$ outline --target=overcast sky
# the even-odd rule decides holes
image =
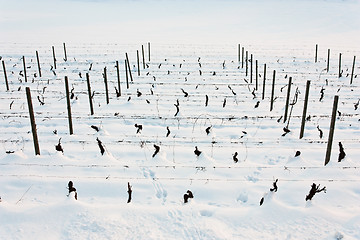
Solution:
[[[152,41],[164,43],[230,43],[245,42],[250,43],[263,42],[324,42],[356,45],[360,39],[360,1],[326,0],[305,1],[295,0],[257,0],[242,0],[238,1],[230,0],[173,0],[169,1],[159,0],[54,0],[47,1],[43,0],[27,1],[23,0],[0,0],[0,16],[1,42],[61,42],[65,41],[88,42],[118,42],[122,43]]]

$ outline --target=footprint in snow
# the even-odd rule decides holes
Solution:
[[[237,198],[238,203],[239,201],[243,203],[246,203],[248,200],[248,193],[244,192],[242,192],[242,194],[241,192]]]

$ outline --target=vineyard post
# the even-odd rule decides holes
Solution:
[[[69,131],[70,135],[74,134],[73,133],[72,117],[71,112],[71,108],[69,92],[68,78],[69,77],[65,76],[65,89],[66,93],[67,107],[68,115]]]
[[[288,109],[290,98],[291,87],[292,81],[292,77],[289,77],[289,79],[287,93],[286,101],[285,106],[284,120],[284,124],[285,123],[287,119]]]
[[[137,64],[138,72],[138,76],[140,76],[140,61],[139,56],[139,52],[137,49]]]
[[[309,95],[310,83],[312,81],[308,80],[307,79],[306,87],[305,98],[303,110],[301,126],[299,139],[301,139],[303,138],[305,125],[306,119],[307,110],[308,100]]]
[[[264,68],[263,81],[263,89],[262,96],[262,100],[264,100],[265,94],[265,90],[266,76],[266,64],[264,64]]]
[[[65,43],[63,43],[64,53],[64,57],[65,55],[64,59],[65,63],[67,60],[67,56]]]
[[[275,82],[276,70],[273,70],[273,78],[272,87],[271,96],[270,111],[274,110],[273,109],[274,96]]]
[[[144,47],[142,44],[142,55],[143,65],[143,69],[145,69],[145,56],[144,51]]]
[[[125,65],[126,79],[127,89],[129,89],[129,82],[128,79],[129,81],[128,76],[128,70],[127,65],[127,61],[125,58],[125,63],[124,61]]]
[[[246,76],[248,76],[248,51],[246,51],[245,61],[246,65]]]
[[[52,47],[53,58],[54,66],[55,70],[56,68],[56,63],[55,50],[53,45]]]
[[[126,60],[128,68],[131,81],[132,83],[133,81],[133,79],[131,71],[130,63],[128,58],[128,54],[126,52],[126,58],[127,62]]]
[[[2,60],[3,71],[4,73],[5,80],[7,91],[9,91],[9,87],[8,82],[6,70],[4,60]]]
[[[105,87],[106,99],[106,103],[109,104],[109,100],[108,87],[107,78],[107,74],[106,67],[104,68],[104,72],[103,74]]]
[[[239,55],[241,55],[241,51],[240,44],[238,44],[238,62],[242,61],[241,60],[241,56]]]
[[[255,63],[255,71],[256,77],[255,78],[256,84],[255,88],[257,92],[258,88],[258,60],[256,60]]]
[[[330,49],[328,49],[328,53],[327,62],[327,72],[329,72],[330,60]]]
[[[148,59],[150,63],[150,42],[148,42]]]
[[[92,99],[91,87],[90,84],[89,73],[86,73],[87,84],[88,92],[89,99],[90,109],[90,114],[93,115],[94,113]]]
[[[41,77],[41,71],[39,58],[38,51],[36,51],[37,64],[38,66],[39,77]]]
[[[26,67],[25,60],[25,56],[23,56],[23,62],[24,72],[25,82],[27,82],[27,78]]]
[[[37,134],[35,120],[34,115],[32,102],[31,97],[30,88],[28,87],[26,87],[26,93],[28,105],[29,112],[31,125],[33,138],[35,153],[36,155],[40,155],[40,151],[39,146]]]
[[[252,83],[253,75],[253,54],[251,54],[250,57],[250,83]]]
[[[340,52],[339,57],[339,68],[338,77],[340,78],[342,74],[341,73],[341,59],[342,55]]]
[[[315,53],[315,64],[317,62],[318,52],[318,44],[316,44]]]
[[[241,68],[245,67],[244,66],[244,47],[242,47],[242,62],[241,60],[242,63]]]
[[[329,134],[327,148],[326,152],[325,163],[324,165],[326,166],[330,160],[332,144],[333,140],[334,131],[335,127],[335,123],[337,111],[338,101],[338,97],[339,96],[335,95],[333,105],[332,116],[331,121]]]
[[[354,56],[353,61],[352,69],[351,76],[350,84],[352,84],[353,80],[354,70],[355,66],[356,56]]]
[[[121,92],[120,79],[119,64],[117,60],[116,62],[116,66],[117,76],[118,84],[119,96],[121,96]]]

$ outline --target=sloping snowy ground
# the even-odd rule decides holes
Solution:
[[[0,26],[2,33],[0,40],[0,55],[6,66],[10,91],[6,91],[2,67],[0,67],[0,140],[2,148],[0,155],[0,235],[2,239],[360,239],[359,136],[359,63],[359,1],[353,1],[187,1],[0,1]],[[41,154],[35,157],[25,91],[27,85],[31,90]],[[340,96],[330,164],[324,165],[334,95]],[[289,76],[293,81],[290,98],[293,102],[296,87],[300,92],[288,125],[290,132],[283,137],[285,103]],[[64,81],[66,75],[69,79],[70,89],[75,94],[71,101],[74,134],[69,136]],[[299,139],[300,127],[307,79],[311,82],[304,138]],[[253,77],[250,81],[250,63],[246,77],[246,64],[238,61],[238,43],[253,56]],[[316,194],[312,201],[304,201],[312,182],[326,187],[327,191]],[[95,114],[90,116],[85,73],[90,75]],[[133,78],[128,90],[125,81],[125,51],[129,56]],[[276,73],[274,110],[269,111],[273,69]],[[139,77],[136,60],[136,49],[141,54],[141,43],[145,48],[145,70],[141,59]],[[120,65],[121,97],[116,96],[117,81],[115,65],[117,59]],[[106,105],[103,67],[107,68],[110,102]],[[77,190],[78,200],[67,196],[67,184],[71,180]],[[338,163],[339,141],[343,144],[346,156],[342,163]],[[183,205],[183,194],[190,189],[195,197]],[[352,86],[349,79],[354,55],[357,60]],[[53,44],[56,52],[57,68],[51,72]],[[35,51],[39,52],[42,76],[37,73]],[[131,204],[126,203],[128,181],[133,191]],[[26,59],[28,83],[24,82],[22,56]],[[326,72],[327,48],[331,48],[330,71]],[[267,68],[264,99],[262,99],[264,68],[266,62]],[[338,77],[339,53],[342,53],[342,78]],[[68,60],[64,61],[62,41],[67,43]],[[275,193],[268,191],[277,178],[279,190]],[[106,152],[102,157],[96,138],[104,144]],[[314,63],[315,43],[319,43],[318,62]],[[148,49],[145,41],[151,41],[151,61],[148,60]],[[258,60],[258,86],[256,90],[255,61]],[[60,139],[64,153],[54,150]],[[160,146],[160,152],[153,158],[154,144]],[[203,152],[198,158],[194,155],[195,145]],[[141,133],[136,133],[135,123],[143,126]],[[180,112],[175,116],[177,100]],[[236,151],[238,162],[232,160]],[[97,133],[91,125],[101,129]],[[264,205],[258,204],[264,196]],[[297,150],[302,155],[294,157]],[[322,88],[324,95],[320,102]],[[209,135],[205,130],[210,127]]]
[[[254,46],[245,47],[259,62],[258,90],[254,92],[256,76],[250,84],[250,63],[246,77],[246,64],[237,61],[237,45],[153,45],[150,63],[146,54],[146,69],[140,61],[140,76],[137,75],[136,49],[142,46],[124,45],[97,45],[67,46],[68,61],[64,61],[60,45],[55,47],[57,54],[56,77],[50,69],[53,64],[51,47],[15,44],[4,49],[3,59],[6,64],[11,91],[5,91],[5,83],[1,95],[1,140],[3,148],[1,155],[0,191],[2,199],[0,206],[1,216],[1,235],[8,239],[242,239],[337,239],[359,239],[360,222],[358,201],[360,197],[359,180],[359,113],[355,106],[359,102],[357,66],[353,84],[349,85],[353,55],[360,53],[355,48],[343,52],[343,77],[337,77],[338,49],[333,50],[329,72],[325,72],[327,52],[321,45],[318,62],[314,64],[314,46],[278,49],[270,49]],[[331,162],[324,168],[324,162],[334,94],[340,97]],[[41,155],[35,157],[25,94],[25,86],[31,87]],[[283,118],[288,79],[292,76],[291,101],[298,86],[300,92],[298,102],[294,105],[289,125],[291,132],[283,137]],[[74,130],[74,135],[68,134],[64,76],[68,76],[75,97],[71,100]],[[312,80],[307,114],[311,118],[306,123],[304,139],[298,140],[307,78]],[[126,89],[124,62],[125,52],[128,52],[134,81]],[[85,73],[89,73],[94,97],[94,115],[90,116]],[[327,187],[327,192],[316,194],[311,202],[304,201],[313,182]],[[276,70],[275,98],[274,109],[270,112],[272,70]],[[77,189],[79,201],[67,196],[67,184],[71,179]],[[103,67],[107,67],[110,103],[106,104],[103,76]],[[119,60],[122,96],[116,97],[117,82],[115,60]],[[33,53],[35,49],[39,51],[43,77],[33,76],[37,71],[36,59]],[[347,156],[343,162],[337,163],[339,141],[343,143]],[[264,100],[262,100],[263,63],[268,65]],[[19,74],[22,69],[22,53],[26,58],[28,82]],[[195,197],[187,204],[183,204],[183,194],[190,189]],[[127,203],[127,182],[132,185],[133,197],[131,204]],[[95,138],[103,141],[106,151],[102,157]],[[278,193],[269,192],[274,179],[278,179]],[[60,138],[64,153],[54,150]],[[153,158],[154,144],[160,146],[160,153]],[[203,152],[198,158],[193,152],[196,145]],[[134,124],[142,124],[143,130],[138,134]],[[233,162],[234,152],[238,152],[238,163]],[[179,103],[179,114],[175,116],[177,99]],[[324,91],[323,101],[319,101],[322,87]],[[324,132],[321,139],[317,125]],[[90,125],[100,127],[97,133]],[[300,157],[294,157],[296,151],[301,151]],[[37,96],[46,104],[41,106]],[[204,130],[211,126],[209,135]],[[171,134],[166,138],[168,126]],[[258,204],[264,196],[263,206]],[[188,93],[187,98],[181,89]]]

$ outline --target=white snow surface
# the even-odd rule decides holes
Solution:
[[[353,57],[360,54],[359,1],[344,0],[288,1],[248,1],[159,0],[117,1],[58,0],[52,1],[0,1],[0,57],[6,66],[9,88],[7,92],[2,65],[0,72],[0,198],[0,239],[325,239],[360,239],[360,170],[359,61],[357,57],[351,84]],[[41,155],[35,155],[25,88],[30,86]],[[334,95],[339,97],[330,163],[324,166]],[[69,78],[74,135],[69,134],[64,76]],[[304,137],[299,139],[307,79],[311,81],[305,126]],[[289,77],[292,77],[290,104],[299,89],[298,98],[293,107],[289,106],[288,121],[283,122]],[[317,193],[310,202],[304,200],[314,182],[327,190]],[[253,55],[253,62],[238,60],[238,44]],[[90,114],[86,72],[90,77],[94,114]],[[129,89],[126,84],[125,53],[128,53],[133,82],[129,76]],[[103,75],[106,66],[110,101],[107,105]],[[276,71],[273,110],[269,111],[274,70]],[[72,192],[68,197],[68,181],[73,181],[78,197],[76,201]],[[116,60],[120,67],[121,96],[115,95],[118,88]],[[182,197],[190,189],[195,197],[185,204]],[[346,157],[338,163],[340,141],[344,147]],[[39,53],[42,76],[39,76],[35,51]],[[105,149],[104,156],[100,152],[96,138],[101,141]],[[339,53],[342,53],[342,76],[339,77]],[[132,188],[132,201],[127,203],[129,182]],[[160,146],[160,152],[153,158],[154,144]],[[278,192],[269,191],[277,178]],[[26,61],[27,83],[24,76],[23,55]],[[56,53],[56,70],[53,63],[52,45]],[[327,68],[327,49],[331,49],[328,72]],[[65,59],[62,42],[66,42],[67,59]],[[194,155],[195,145],[202,153],[198,157]],[[315,44],[319,44],[317,59],[315,63]],[[149,59],[147,42],[151,42],[151,55]],[[54,148],[60,141],[63,153]],[[141,124],[143,128],[138,134],[135,124]],[[258,74],[256,78],[255,60],[258,60]],[[285,126],[291,131],[283,137]],[[267,71],[264,86],[264,63]],[[137,66],[137,49],[141,58]],[[232,160],[236,151],[238,162]],[[145,54],[143,63],[141,44]],[[320,101],[322,88],[325,96]],[[177,115],[175,104],[180,105]]]

